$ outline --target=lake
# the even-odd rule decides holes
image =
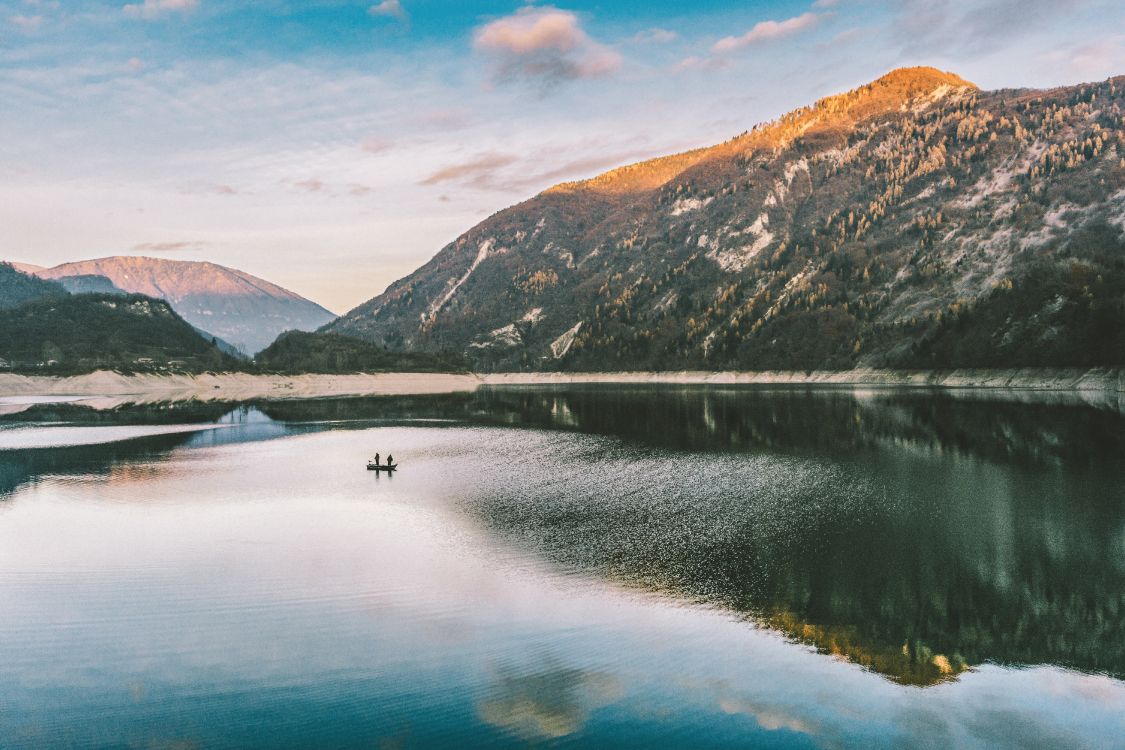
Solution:
[[[240,404],[169,404],[96,411],[74,404],[24,400],[0,421],[0,748],[845,747],[1113,748],[1125,738],[1125,413],[1119,400],[914,389],[591,387],[494,388],[467,395]],[[402,468],[391,477],[364,470],[375,452],[392,453]]]

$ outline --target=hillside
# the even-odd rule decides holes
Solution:
[[[61,284],[70,294],[128,294],[117,287],[108,278],[98,275],[76,275],[58,277],[57,283]]]
[[[854,91],[830,97],[715,146],[611,171],[591,180],[560,185],[486,220],[443,249],[425,266],[325,328],[396,349],[463,352],[481,369],[848,369],[854,367],[1092,366],[1125,364],[1125,78],[1053,90],[982,91],[955,75],[929,68],[900,69]]]
[[[31,301],[46,298],[54,298],[66,296],[67,292],[57,283],[46,281],[19,271],[12,264],[0,263],[0,310],[12,309]]]
[[[39,299],[16,308],[0,311],[0,355],[13,369],[34,370],[44,368],[53,373],[84,372],[96,369],[149,369],[165,367],[186,371],[234,368],[237,363],[199,335],[163,301],[137,295],[105,295],[89,294]]]
[[[237,347],[245,353],[252,354],[266,347],[281,333],[287,330],[315,330],[336,318],[324,308],[288,290],[240,271],[211,263],[179,261],[140,257],[112,257],[66,264],[37,272],[40,277],[59,280],[70,277],[102,276],[122,291],[166,300],[178,314],[194,326]]]
[[[293,331],[281,335],[274,343],[258,354],[255,361],[262,370],[284,373],[323,373],[332,374],[362,372],[370,373],[385,372],[453,372],[465,369],[465,364],[456,357],[444,357],[423,353],[391,352],[372,344],[338,334],[310,333]]]

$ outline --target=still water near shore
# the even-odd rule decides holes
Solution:
[[[0,747],[29,747],[652,747],[1115,747],[1125,731],[1125,416],[1112,408],[887,389],[573,387],[485,389],[471,395],[245,404],[185,404],[96,412],[66,404],[37,404],[0,425]],[[391,478],[364,471],[375,452],[392,453],[403,468]]]

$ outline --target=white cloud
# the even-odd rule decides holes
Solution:
[[[196,9],[199,4],[198,0],[143,0],[143,2],[124,5],[122,10],[128,15],[149,20],[154,19],[173,12],[184,12]]]
[[[720,57],[708,57],[690,56],[681,60],[672,70],[678,73],[692,71],[697,71],[720,70],[730,67],[730,63],[727,59]]]
[[[934,2],[930,0],[900,0],[892,6],[895,12],[894,33],[896,38],[902,40],[903,51],[912,56],[935,53],[963,58],[967,55],[988,54],[1016,39],[1038,32],[1047,32],[1056,36],[1068,20],[1093,7],[1091,0],[980,0],[974,3]]]
[[[620,68],[621,58],[618,53],[592,40],[582,28],[578,18],[574,13],[549,6],[527,6],[509,16],[493,21],[478,29],[474,38],[475,49],[496,58],[498,76],[503,79],[524,78],[551,85],[570,80],[608,75]]]
[[[1064,67],[1073,77],[1094,80],[1114,75],[1125,67],[1125,35],[1117,34],[1102,39],[1090,41],[1070,48],[1061,48],[1043,55],[1043,60],[1053,67]]]
[[[43,16],[39,15],[30,16],[24,15],[14,15],[9,18],[9,22],[18,29],[23,32],[28,33],[37,31],[41,26],[44,20]]]
[[[729,36],[718,41],[713,47],[713,51],[718,54],[724,54],[736,51],[763,42],[791,36],[811,28],[818,23],[820,16],[814,13],[807,13],[781,21],[771,20],[760,22],[747,32],[739,36]]]
[[[663,44],[673,42],[680,36],[674,31],[657,27],[648,29],[638,32],[633,38],[633,42],[643,44]]]
[[[390,17],[405,23],[410,18],[399,0],[384,0],[368,8],[368,13],[373,16]]]

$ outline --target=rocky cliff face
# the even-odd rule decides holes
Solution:
[[[288,330],[315,330],[336,318],[331,312],[292,292],[243,272],[210,263],[177,261],[138,257],[112,257],[103,259],[70,263],[36,272],[42,278],[62,280],[78,277],[103,277],[120,290],[167,300],[176,312],[195,327],[231,343],[248,355],[266,348],[281,332]]]
[[[857,365],[926,367],[1125,364],[1125,78],[1061,89],[984,92],[955,75],[928,68],[900,69],[864,87],[817,102],[714,147],[622,168],[588,181],[557,186],[476,226],[412,274],[328,328],[396,348],[463,351],[484,369],[849,368]]]

